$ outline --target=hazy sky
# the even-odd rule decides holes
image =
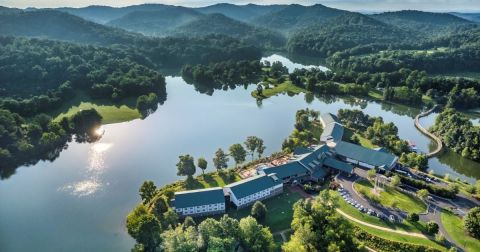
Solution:
[[[0,5],[4,6],[21,8],[30,7],[58,7],[62,6],[77,7],[81,7],[91,5],[123,6],[146,3],[159,3],[189,6],[203,6],[223,2],[239,4],[255,3],[258,4],[272,4],[277,3],[281,4],[290,3],[296,3],[308,5],[319,3],[332,7],[343,9],[361,11],[371,11],[394,10],[412,9],[434,11],[464,11],[469,12],[480,11],[480,0],[100,0],[96,1],[92,0],[65,0],[61,1],[49,0],[0,0]]]

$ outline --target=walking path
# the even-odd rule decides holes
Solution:
[[[429,158],[433,157],[437,155],[442,151],[443,147],[443,143],[440,138],[431,133],[424,128],[419,122],[419,118],[427,116],[437,109],[437,105],[436,104],[433,108],[425,112],[418,114],[415,118],[415,127],[422,133],[427,136],[436,141],[437,145],[437,148],[433,151],[426,154],[426,157]]]
[[[340,209],[336,209],[336,211],[346,218],[357,223],[373,228],[380,230],[385,231],[392,233],[395,233],[403,235],[416,237],[420,238],[429,239],[428,237],[420,233],[406,232],[407,231],[395,230],[393,229],[380,226],[365,222],[357,219],[345,213],[341,210]]]

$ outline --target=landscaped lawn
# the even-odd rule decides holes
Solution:
[[[448,233],[461,247],[467,251],[480,251],[480,241],[467,235],[464,231],[463,226],[463,220],[459,217],[448,211],[442,211],[441,216],[441,220],[445,228]]]
[[[349,204],[343,199],[337,191],[333,191],[333,195],[338,195],[340,199],[338,202],[340,210],[349,215],[359,220],[375,225],[392,229],[405,231],[419,233],[425,233],[425,223],[422,222],[412,223],[405,220],[401,223],[396,222],[394,223],[387,221],[382,220],[378,218],[367,214],[360,211]]]
[[[271,88],[265,88],[263,91],[262,96],[258,96],[257,92],[256,90],[252,92],[252,96],[256,98],[267,98],[276,95],[280,93],[288,93],[286,92],[297,94],[301,93],[305,91],[303,88],[295,86],[290,80],[286,80],[286,81]]]
[[[297,193],[293,193],[287,190],[285,190],[282,194],[266,200],[262,201],[266,206],[268,211],[265,220],[261,221],[261,225],[262,224],[269,227],[272,233],[273,233],[290,228],[291,222],[293,218],[293,204],[303,197]],[[237,210],[233,209],[229,210],[228,213],[229,216],[238,219],[245,217],[249,215],[251,210],[251,206]]]
[[[416,213],[422,213],[426,211],[426,206],[418,197],[405,193],[401,192],[398,190],[389,186],[385,186],[384,190],[381,190],[379,194],[374,194],[372,191],[373,187],[372,183],[366,180],[362,180],[354,183],[354,188],[360,193],[369,199],[387,207],[393,207],[409,213],[413,212]]]
[[[88,102],[82,102],[77,106],[73,106],[69,108],[67,112],[62,113],[55,117],[55,121],[59,121],[64,117],[70,117],[79,111],[82,110],[94,108],[102,117],[102,123],[105,124],[115,123],[129,121],[136,119],[141,118],[141,114],[139,113],[137,109],[130,108],[125,105],[118,106],[114,105],[99,105]]]
[[[396,230],[400,230],[409,232],[420,233],[424,232],[425,228],[425,224],[421,222],[415,223],[411,223],[405,220],[404,222],[400,223],[392,223],[387,221],[383,221],[376,217],[371,216],[367,214],[361,212],[357,209],[345,202],[344,198],[341,198],[338,192],[334,191],[333,194],[339,196],[340,198],[338,202],[340,210],[349,215],[357,219],[371,224]],[[434,241],[427,239],[409,236],[398,234],[391,233],[381,230],[373,228],[357,223],[353,221],[350,221],[352,224],[361,228],[367,232],[376,236],[386,239],[399,242],[404,242],[423,245],[440,249],[445,250],[445,248],[438,244]]]
[[[214,173],[210,173],[203,175],[202,175],[195,177],[193,183],[189,184],[188,188],[189,190],[216,187],[223,187],[227,184],[229,184],[241,180],[240,176],[236,173],[235,172],[235,176],[233,180],[229,180],[229,179],[225,173],[220,174],[219,172],[212,172]]]

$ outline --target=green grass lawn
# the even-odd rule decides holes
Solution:
[[[265,220],[259,222],[264,225],[269,227],[272,233],[273,233],[290,228],[291,222],[293,218],[293,204],[303,198],[297,193],[293,193],[286,190],[283,193],[272,198],[262,201],[266,205],[268,212]],[[238,210],[232,209],[228,212],[229,216],[238,219],[240,219],[249,215],[250,215],[251,207],[252,206],[244,208]]]
[[[271,88],[265,89],[264,88],[263,92],[261,96],[258,95],[256,90],[251,93],[251,95],[255,98],[268,98],[275,95],[282,93],[289,93],[298,94],[306,91],[305,90],[305,89],[295,86],[290,80],[286,80],[286,81]]]
[[[422,245],[438,249],[444,251],[448,250],[444,247],[444,246],[437,243],[435,241],[423,238],[416,237],[398,234],[391,233],[381,230],[376,229],[366,226],[354,222],[350,222],[354,225],[359,227],[365,231],[373,235],[389,240],[399,242]]]
[[[372,183],[366,180],[361,180],[354,184],[355,189],[360,193],[371,200],[379,203],[384,206],[397,208],[403,211],[408,212],[422,213],[426,211],[426,206],[418,197],[408,194],[401,192],[394,188],[388,186],[378,194],[374,194],[372,191],[373,187]]]
[[[379,146],[375,145],[368,139],[348,128],[344,128],[344,134],[342,138],[342,140],[347,141],[349,141],[353,135],[356,135],[360,142],[360,145],[364,147],[372,149],[377,147]]]
[[[375,225],[392,229],[410,232],[421,233],[425,233],[425,223],[422,222],[412,223],[405,220],[401,223],[396,222],[394,223],[387,221],[382,220],[378,218],[367,214],[360,211],[349,204],[341,197],[338,192],[334,191],[333,194],[340,197],[339,202],[339,208],[345,213],[359,220]]]
[[[56,116],[54,120],[57,121],[61,120],[64,117],[71,117],[76,113],[81,110],[89,109],[93,108],[97,110],[102,117],[102,123],[105,124],[115,123],[129,121],[136,119],[141,118],[141,115],[137,109],[129,108],[128,106],[124,105],[119,106],[115,105],[99,105],[89,102],[81,102],[78,106],[74,106],[70,107],[67,111]]]
[[[57,122],[64,117],[71,117],[80,110],[95,108],[103,118],[101,123],[106,124],[115,123],[133,120],[141,117],[139,111],[135,108],[136,104],[136,98],[130,98],[124,99],[118,103],[114,103],[110,100],[100,99],[94,100],[84,92],[79,91],[74,98],[63,104],[57,109],[49,113]]]
[[[225,173],[213,172],[212,173],[208,173],[204,175],[200,175],[194,178],[194,181],[189,184],[188,187],[189,190],[201,189],[215,187],[222,187],[228,184],[241,180],[240,176],[236,173],[235,172],[235,176],[233,180],[231,180],[227,177]]]
[[[480,241],[476,239],[465,234],[463,227],[463,220],[459,217],[448,211],[442,211],[441,216],[441,220],[446,230],[451,237],[464,249],[469,252],[480,251]]]

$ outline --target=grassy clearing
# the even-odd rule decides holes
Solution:
[[[100,113],[103,118],[102,123],[107,124],[128,121],[141,118],[139,111],[135,108],[136,104],[136,98],[130,98],[124,99],[118,103],[114,103],[110,100],[100,99],[94,100],[84,92],[79,91],[74,98],[65,103],[57,109],[49,113],[55,121],[59,121],[64,117],[70,117],[81,110],[94,108]]]
[[[102,121],[103,124],[108,124],[129,121],[136,119],[141,118],[141,115],[137,109],[130,108],[125,105],[118,106],[114,105],[99,105],[89,102],[82,102],[77,106],[73,106],[68,109],[65,113],[61,113],[55,117],[54,121],[58,121],[65,117],[71,117],[76,113],[81,110],[89,109],[93,108],[97,110],[103,118]]]
[[[266,206],[268,211],[265,220],[261,221],[260,223],[266,226],[268,226],[273,233],[290,228],[291,223],[293,218],[293,204],[303,198],[297,193],[292,193],[285,189],[284,193],[269,199],[262,201]],[[240,219],[249,215],[250,215],[251,207],[247,207],[238,210],[234,209],[228,212],[229,216],[238,219]]]
[[[305,89],[296,86],[289,80],[287,80],[282,83],[278,84],[274,84],[273,83],[274,87],[270,88],[265,88],[263,91],[262,95],[258,95],[258,94],[256,90],[251,93],[253,97],[258,99],[258,98],[262,99],[277,95],[278,94],[288,93],[297,94],[304,92],[305,92]],[[266,82],[268,83],[266,84],[273,85],[270,83]]]
[[[354,134],[359,140],[361,146],[372,149],[377,148],[378,146],[374,144],[368,139],[350,129],[346,128],[344,130],[344,134],[342,139],[345,141],[349,141]]]
[[[441,220],[445,228],[448,233],[461,247],[467,251],[480,251],[480,241],[465,234],[463,227],[463,222],[461,218],[448,211],[442,211],[441,216]]]
[[[188,185],[188,189],[191,190],[208,188],[215,187],[222,187],[228,184],[241,180],[240,176],[236,173],[234,175],[233,179],[229,178],[226,173],[212,172],[214,173],[209,173],[195,177],[193,182],[192,182]]]
[[[425,223],[421,222],[411,223],[405,220],[401,223],[394,223],[387,221],[382,220],[378,218],[364,213],[355,208],[349,204],[342,198],[340,196],[338,192],[335,191],[334,194],[340,197],[339,202],[339,208],[345,213],[359,220],[375,225],[392,229],[410,232],[421,233],[425,233]]]
[[[394,188],[388,186],[382,191],[378,194],[374,194],[372,191],[373,187],[372,183],[366,180],[361,180],[354,184],[355,189],[360,193],[369,199],[387,207],[397,208],[403,211],[408,212],[422,213],[426,211],[426,206],[418,197],[408,194],[401,192]]]

